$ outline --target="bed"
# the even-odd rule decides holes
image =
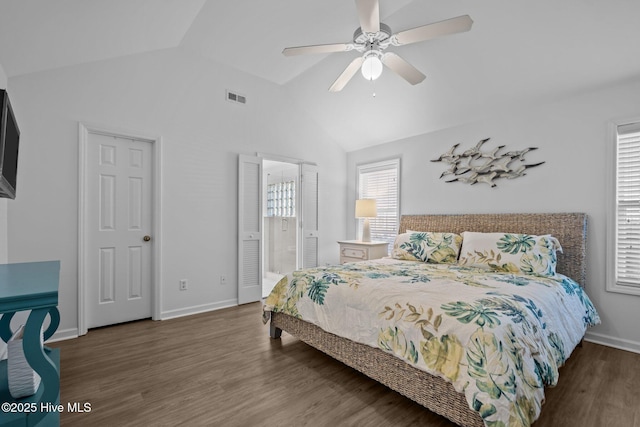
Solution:
[[[586,215],[581,213],[532,214],[403,215],[392,258],[303,270],[284,276],[264,303],[263,320],[270,321],[270,336],[276,339],[284,331],[461,426],[530,425],[538,418],[544,398],[544,387],[556,385],[557,371],[581,340],[588,326],[599,323],[598,315],[583,289],[586,276]],[[508,261],[510,256],[521,256],[521,245],[529,242],[512,236],[537,237],[544,253],[533,256],[538,265],[527,260],[524,273]],[[512,239],[503,253],[477,251],[474,243],[490,235],[477,233],[508,233]],[[461,236],[453,262],[449,247],[440,243],[416,246],[415,235],[437,236],[451,244],[451,234]],[[440,248],[424,262],[397,257],[407,251],[414,257],[424,248],[430,249]],[[341,304],[332,315],[324,311]],[[544,263],[544,271],[534,268]]]

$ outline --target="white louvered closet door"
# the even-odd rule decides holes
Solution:
[[[238,256],[238,304],[243,304],[260,300],[262,295],[262,200],[261,194],[262,184],[262,167],[261,158],[252,156],[239,155],[239,173],[238,240],[239,251]]]
[[[302,240],[302,268],[316,267],[318,264],[318,245],[319,241],[318,210],[318,169],[315,165],[302,164],[301,169],[301,186],[302,210],[301,214]]]

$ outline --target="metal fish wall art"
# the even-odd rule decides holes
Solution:
[[[479,141],[475,146],[456,155],[456,150],[460,144],[456,144],[436,159],[430,161],[435,162],[444,162],[450,166],[441,174],[440,178],[450,177],[444,182],[462,182],[470,184],[485,183],[493,187],[497,186],[494,181],[500,178],[513,179],[526,175],[526,169],[541,165],[546,162],[526,164],[524,156],[529,152],[538,149],[537,147],[530,147],[522,150],[499,153],[505,146],[501,145],[490,151],[483,151],[482,146],[491,139],[487,138]]]

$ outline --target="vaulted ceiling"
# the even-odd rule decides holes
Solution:
[[[466,14],[474,20],[471,31],[398,48],[394,50],[428,76],[414,87],[386,69],[376,82],[367,82],[357,74],[341,93],[329,93],[327,89],[358,52],[285,57],[281,54],[283,47],[348,42],[359,25],[354,0],[233,0],[0,0],[0,63],[8,77],[162,49],[181,48],[283,86],[298,103],[309,112],[346,151],[477,120],[509,110],[640,77],[640,57],[638,53],[640,2],[633,0],[542,0],[532,1],[496,0],[380,0],[380,17],[394,32]]]

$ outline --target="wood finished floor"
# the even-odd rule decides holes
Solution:
[[[255,303],[213,312],[160,322],[142,321],[93,330],[83,337],[49,345],[61,349],[61,403],[78,402],[92,404],[90,413],[62,413],[61,426],[283,426],[424,426],[437,427],[454,426],[450,422],[284,333],[281,341],[268,338],[268,327],[261,323],[261,304]],[[558,386],[547,390],[547,399],[540,418],[533,426],[590,427],[640,427],[640,355],[587,342],[577,349],[562,369]]]

